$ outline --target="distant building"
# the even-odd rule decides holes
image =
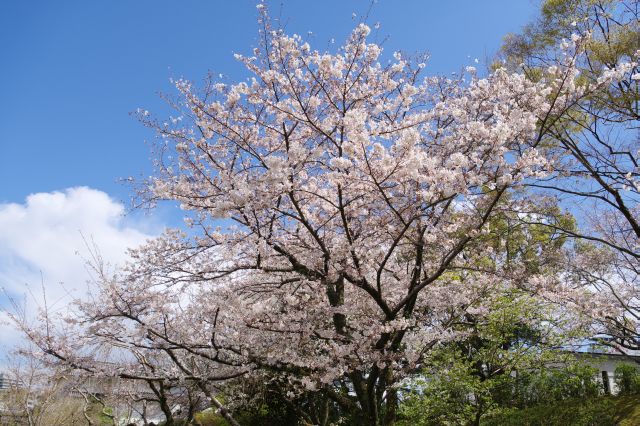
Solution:
[[[2,372],[0,372],[0,391],[3,391],[11,388],[15,388],[18,384],[16,380],[10,378],[6,373]]]

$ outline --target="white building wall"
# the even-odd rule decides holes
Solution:
[[[617,394],[619,390],[615,382],[615,371],[617,367],[623,364],[634,365],[634,362],[622,356],[608,355],[581,354],[578,358],[582,359],[599,371],[597,379],[604,387],[603,378],[603,372],[606,372],[609,384],[608,388],[613,395]],[[635,364],[636,368],[640,368],[640,365]]]
[[[592,365],[599,370],[598,380],[602,383],[603,377],[604,377],[603,372],[606,371],[608,376],[609,386],[610,392],[615,395],[619,391],[617,386],[615,382],[615,368],[622,363],[618,360],[604,359],[597,359],[597,357],[591,365]]]

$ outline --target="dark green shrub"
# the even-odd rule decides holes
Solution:
[[[582,398],[587,399],[599,396],[601,387],[596,379],[598,370],[588,365],[580,364],[570,364],[560,368],[543,368],[539,370],[521,374],[517,381],[516,392],[518,401],[517,405],[523,408],[529,406],[574,398]]]
[[[613,426],[617,424],[615,417],[616,413],[614,401],[607,398],[568,400],[550,404],[541,404],[533,407],[522,409],[508,409],[489,415],[481,424],[485,426]]]
[[[614,377],[620,395],[629,395],[640,394],[640,373],[634,365],[628,364],[621,364],[616,368]]]

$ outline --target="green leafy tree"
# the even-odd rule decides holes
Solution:
[[[608,338],[602,342],[619,349],[640,349],[640,313],[637,302],[640,291],[640,214],[640,139],[638,135],[640,119],[640,6],[638,0],[544,0],[539,18],[524,28],[521,33],[507,36],[494,67],[505,67],[512,70],[521,70],[533,79],[543,79],[550,70],[566,59],[561,45],[571,42],[577,43],[576,54],[571,60],[581,73],[576,84],[584,88],[594,88],[602,74],[627,64],[618,81],[600,87],[578,102],[555,123],[544,142],[556,159],[553,173],[544,180],[529,183],[534,187],[560,199],[562,206],[581,218],[578,228],[567,228],[560,224],[546,224],[578,242],[568,257],[566,278],[571,280],[570,285],[596,290],[591,298],[573,298],[567,301],[592,318],[595,325],[594,335],[607,334]]]
[[[478,425],[485,416],[512,407],[522,408],[543,402],[597,395],[598,389],[595,371],[590,368],[573,364],[573,358],[563,352],[554,350],[569,336],[565,333],[558,333],[562,328],[557,313],[539,301],[522,293],[512,293],[496,298],[490,313],[481,317],[468,318],[469,335],[466,340],[441,347],[428,366],[424,367],[424,378],[413,380],[407,387],[407,393],[402,406],[402,414],[406,424],[471,424]]]

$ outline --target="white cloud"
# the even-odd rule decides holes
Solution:
[[[140,244],[151,236],[134,224],[128,223],[123,216],[124,207],[104,192],[86,187],[75,187],[60,192],[40,193],[29,195],[24,204],[9,203],[0,205],[0,285],[10,294],[19,298],[30,289],[39,300],[44,285],[48,302],[54,305],[54,309],[64,309],[72,297],[81,297],[85,292],[90,277],[86,267],[86,259],[90,256],[85,241],[95,244],[104,260],[112,264],[117,264],[126,260],[126,249]],[[0,345],[6,347],[17,340],[16,332],[3,325],[0,329]],[[33,313],[37,307],[36,301],[29,295],[26,299],[27,309]],[[7,308],[9,302],[4,295],[0,295],[0,306]]]

